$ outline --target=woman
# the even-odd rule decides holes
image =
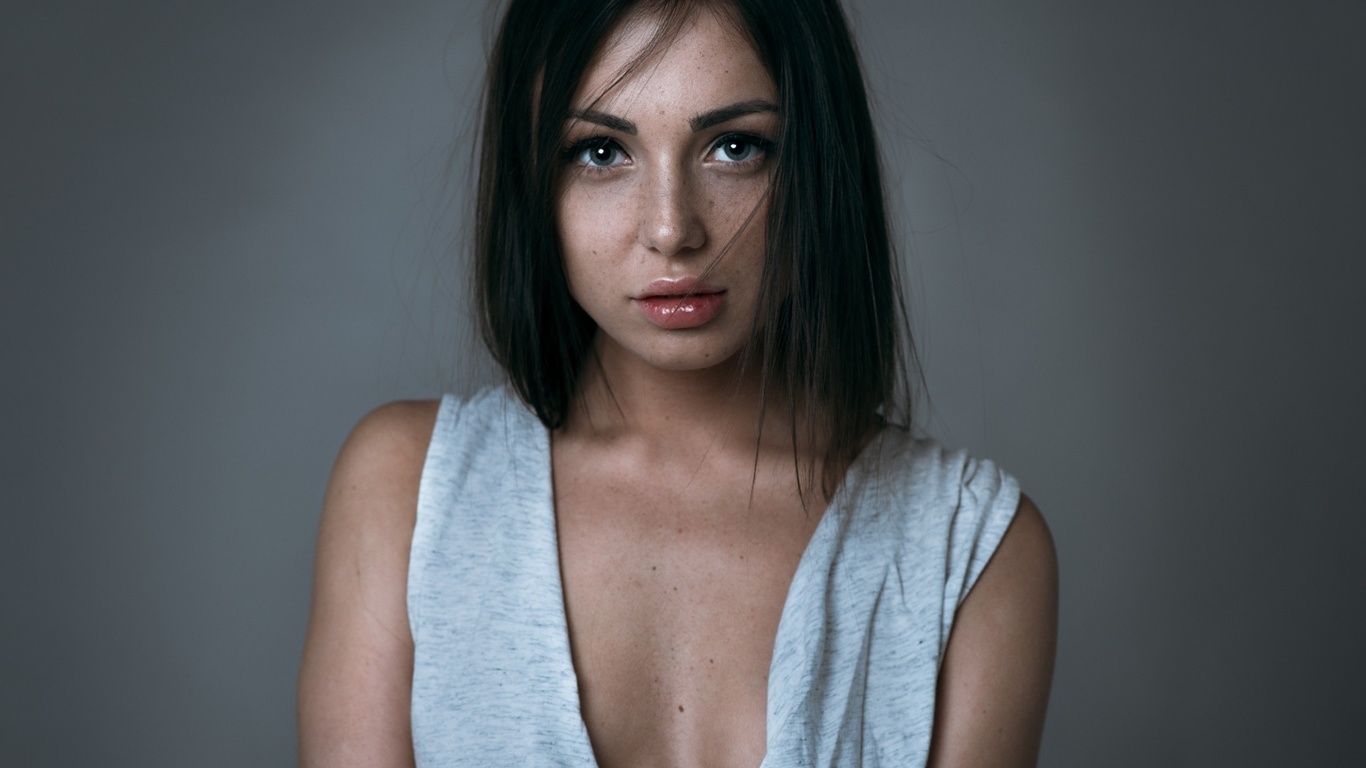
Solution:
[[[1056,620],[1056,562],[1040,513],[997,468],[907,435],[898,338],[899,304],[868,107],[855,55],[837,1],[513,0],[492,57],[484,125],[475,272],[485,338],[509,383],[468,400],[390,404],[363,418],[341,451],[328,488],[318,546],[314,600],[300,682],[301,757],[307,765],[582,765],[621,766],[1030,765],[1036,760],[1051,674]]]

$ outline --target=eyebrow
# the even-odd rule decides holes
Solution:
[[[761,99],[754,99],[736,103],[698,114],[688,120],[692,132],[698,132],[743,116],[764,112],[777,112],[778,108],[775,104]],[[599,125],[630,135],[638,135],[638,129],[635,123],[624,118],[592,109],[578,109],[570,112],[572,118]]]
[[[571,117],[588,122],[604,126],[610,129],[631,135],[637,135],[638,129],[634,123],[623,118],[605,113],[592,109],[571,110]]]
[[[693,132],[701,131],[713,126],[724,123],[742,116],[764,112],[778,112],[778,107],[773,103],[760,99],[755,99],[736,103],[700,114],[691,118],[689,122]]]

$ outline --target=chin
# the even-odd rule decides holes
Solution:
[[[720,367],[727,367],[738,361],[738,349],[728,350],[685,351],[672,354],[656,354],[643,356],[643,359],[657,369],[677,372],[702,371]]]
[[[689,339],[652,340],[631,346],[616,344],[623,361],[630,359],[641,361],[657,370],[677,372],[698,372],[714,369],[728,368],[736,363],[744,346],[743,340],[729,343],[721,342],[698,335]]]

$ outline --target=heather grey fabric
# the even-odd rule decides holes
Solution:
[[[1017,483],[991,464],[888,427],[858,458],[827,510],[798,566],[783,609],[770,670],[767,719],[768,753],[762,766],[923,766],[927,756],[939,664],[958,606],[988,561],[1013,517],[1019,498]],[[412,711],[413,734],[418,766],[593,766],[595,761],[580,711],[563,604],[550,473],[549,435],[530,411],[504,389],[492,389],[464,402],[448,395],[442,403],[424,468],[409,570],[408,607],[415,648]]]

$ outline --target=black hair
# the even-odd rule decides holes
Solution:
[[[475,291],[483,339],[515,390],[548,429],[560,428],[570,413],[581,371],[589,356],[596,325],[570,296],[554,216],[564,125],[582,76],[608,35],[628,11],[645,7],[662,15],[658,33],[637,62],[661,48],[700,7],[714,7],[728,16],[751,42],[778,89],[780,126],[773,153],[760,307],[742,361],[758,367],[765,392],[780,390],[791,413],[794,444],[816,450],[798,483],[809,488],[818,479],[826,495],[832,493],[850,462],[884,419],[909,423],[911,411],[908,363],[914,362],[887,217],[872,119],[857,53],[837,0],[511,0],[493,48],[486,88],[476,207]]]

